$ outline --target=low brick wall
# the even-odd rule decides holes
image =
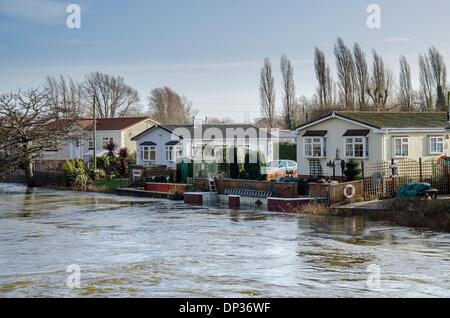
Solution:
[[[223,194],[226,188],[243,189],[253,190],[258,191],[273,191],[276,197],[290,198],[294,198],[298,196],[298,183],[288,183],[276,182],[260,181],[246,180],[224,179],[215,179],[216,183],[219,194]]]
[[[194,185],[202,189],[206,189],[205,190],[209,189],[208,179],[204,178],[188,178],[187,182],[190,184]]]
[[[188,185],[183,184],[163,183],[155,183],[147,182],[145,187],[146,191],[153,192],[168,193],[172,193],[177,191],[180,192],[186,192],[186,186]]]

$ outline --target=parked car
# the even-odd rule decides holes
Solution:
[[[297,171],[297,164],[295,161],[289,160],[275,160],[270,162],[269,162],[266,167],[266,172],[268,181],[269,180],[273,180],[290,176],[291,177],[296,177],[298,176]]]

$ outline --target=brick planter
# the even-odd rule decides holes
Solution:
[[[184,192],[184,202],[188,204],[195,205],[203,205],[203,193],[190,193],[186,192],[185,194]]]
[[[228,204],[230,209],[236,209],[240,207],[240,202],[241,196],[237,195],[229,195],[228,198]]]

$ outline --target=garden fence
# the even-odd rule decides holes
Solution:
[[[362,164],[362,176],[364,187],[364,200],[370,200],[392,198],[403,185],[415,182],[425,182],[431,184],[432,187],[438,190],[440,194],[450,194],[450,165],[448,161],[441,160],[437,158],[422,158],[417,161],[410,159],[403,159],[387,161],[378,161]]]

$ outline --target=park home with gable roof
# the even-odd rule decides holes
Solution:
[[[335,163],[338,168],[342,160],[346,161],[353,159],[365,162],[399,160],[408,158],[416,161],[420,158],[437,157],[450,154],[449,143],[449,117],[447,113],[441,112],[342,112],[336,111],[296,128],[297,136],[297,150],[298,172],[299,176],[332,176],[333,172],[330,163]],[[341,176],[341,169],[337,168],[335,176]]]

